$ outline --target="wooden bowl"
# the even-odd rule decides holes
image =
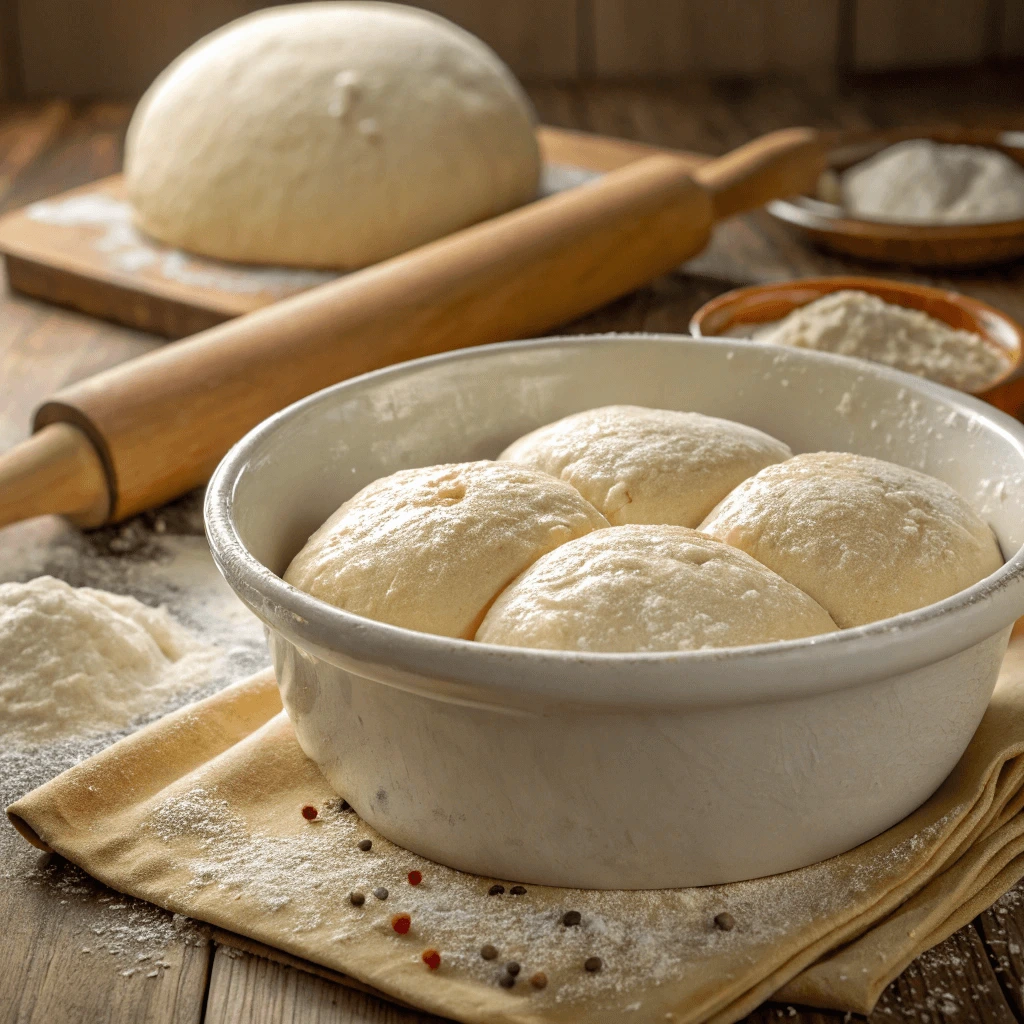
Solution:
[[[1005,262],[1024,255],[1024,219],[979,224],[927,226],[864,220],[847,216],[842,208],[814,197],[804,196],[770,202],[766,207],[773,216],[804,234],[810,241],[833,252],[870,261],[926,267],[968,267]],[[826,166],[837,174],[900,141],[922,138],[944,143],[977,145],[997,149],[1024,166],[1024,132],[995,129],[939,126],[837,134],[830,135]]]
[[[695,337],[712,337],[730,333],[745,325],[758,325],[780,320],[795,309],[832,292],[848,289],[860,290],[877,296],[887,302],[919,310],[954,328],[974,332],[1008,361],[1006,369],[982,388],[971,392],[1010,412],[999,400],[1005,384],[1016,376],[1024,357],[1024,333],[1019,325],[1004,313],[979,300],[948,290],[881,279],[853,276],[802,279],[741,288],[720,295],[706,303],[695,312],[689,324],[689,331]],[[1024,404],[1024,388],[1019,388],[1021,399],[1018,405]]]

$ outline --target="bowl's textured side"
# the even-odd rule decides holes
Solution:
[[[592,888],[657,888],[717,884],[786,871],[844,852],[896,823],[934,792],[962,754],[989,701],[1009,635],[1008,629],[958,655],[898,677],[802,699],[653,713],[628,710],[589,714],[578,709],[530,711],[449,701],[383,684],[309,656],[272,630],[268,636],[284,702],[301,746],[363,818],[388,839],[427,858],[476,874],[527,883]]]

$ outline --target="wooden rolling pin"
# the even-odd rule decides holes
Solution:
[[[611,301],[677,266],[704,248],[715,220],[812,187],[821,169],[823,148],[813,130],[795,128],[769,134],[694,170],[692,160],[670,155],[647,156],[594,182],[542,200],[159,349],[62,390],[36,411],[34,436],[0,457],[0,526],[43,513],[62,513],[84,528],[117,521],[181,495],[205,481],[230,447],[266,416],[330,384],[399,361],[462,347],[535,335]]]

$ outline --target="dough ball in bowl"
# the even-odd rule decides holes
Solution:
[[[591,533],[549,552],[518,578],[495,600],[475,636],[478,641],[509,646],[599,652],[657,652],[729,647],[800,638],[835,631],[833,620],[814,600],[747,555],[691,529],[673,526],[632,525]]]
[[[285,581],[321,600],[354,613],[397,626],[452,637],[471,639],[491,602],[506,585],[542,555],[561,544],[609,523],[570,486],[530,468],[485,461],[405,470],[372,482],[340,507],[309,540],[292,561],[284,576]]]
[[[732,488],[767,465],[783,461],[793,454],[785,444],[758,430],[739,423],[695,413],[619,405],[596,408],[567,417],[529,433],[509,446],[498,458],[530,466],[569,482],[613,524],[664,524],[695,527]]]
[[[530,103],[509,70],[484,43],[444,19],[416,8],[384,3],[339,2],[298,4],[264,10],[240,19],[199,41],[168,67],[145,94],[132,119],[126,143],[126,183],[138,226],[160,241],[205,255],[232,261],[346,269],[366,266],[531,200],[537,195],[540,164]]]
[[[702,532],[741,549],[816,599],[843,629],[898,615],[944,599],[985,578],[1004,563],[992,530],[959,494],[938,479],[891,463],[855,454],[823,452],[796,456],[783,464],[767,467],[730,493],[701,525]]]

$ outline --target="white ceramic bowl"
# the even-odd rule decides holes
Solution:
[[[302,747],[370,825],[402,847],[469,872],[517,881],[597,888],[655,888],[718,883],[784,871],[845,851],[886,829],[927,799],[959,759],[988,704],[1013,621],[1024,612],[1024,428],[976,399],[879,366],[815,352],[738,341],[642,336],[549,339],[466,350],[389,368],[327,389],[276,414],[247,435],[221,463],[209,488],[205,515],[214,557],[234,591],[265,624],[284,701]],[[380,624],[323,604],[278,578],[307,537],[339,504],[368,482],[402,468],[494,456],[515,437],[569,413],[616,402],[698,411],[745,422],[785,440],[795,451],[846,450],[879,457],[934,474],[966,496],[992,524],[1008,561],[997,573],[948,600],[895,618],[817,638],[725,650],[639,655],[531,651],[458,641]]]

